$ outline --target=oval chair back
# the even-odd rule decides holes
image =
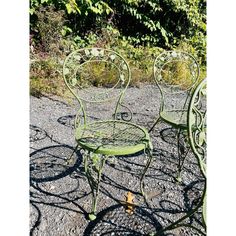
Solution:
[[[179,51],[166,51],[157,56],[154,62],[153,72],[154,74],[154,79],[160,91],[161,95],[161,100],[159,116],[166,122],[174,126],[186,128],[187,120],[187,110],[189,103],[191,93],[198,81],[199,75],[199,66],[196,60],[193,56],[188,53]],[[153,129],[157,122],[156,122],[150,131]]]
[[[122,56],[113,50],[100,48],[83,48],[75,51],[68,55],[64,62],[63,69],[63,74],[64,80],[68,88],[77,99],[80,106],[76,120],[76,124],[85,123],[88,117],[96,119],[101,119],[94,115],[88,116],[87,113],[90,112],[98,111],[97,107],[105,103],[110,103],[114,102],[114,106],[112,108],[115,119],[119,106],[122,102],[122,98],[130,81],[130,70],[128,64]],[[79,115],[83,116],[83,119],[79,119]],[[107,108],[102,108],[99,110],[103,110]]]

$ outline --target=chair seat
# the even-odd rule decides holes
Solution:
[[[169,111],[162,111],[160,114],[161,118],[166,122],[178,128],[187,129],[187,110],[173,110]]]
[[[106,155],[127,155],[136,153],[145,149],[151,143],[149,135],[146,129],[135,124],[122,121],[114,120],[109,120],[105,121],[101,121],[95,122],[81,126],[76,129],[76,140],[81,147],[90,151]]]

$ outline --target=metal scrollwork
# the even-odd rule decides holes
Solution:
[[[86,177],[87,177],[92,193],[92,211],[89,215],[90,220],[94,220],[96,217],[96,209],[98,196],[100,189],[100,185],[102,174],[102,170],[106,160],[109,156],[105,156],[100,154],[96,154],[82,149],[81,152],[82,152],[84,165]]]
[[[119,97],[124,89],[128,86],[130,79],[130,70],[128,65],[122,56],[112,50],[99,48],[88,48],[84,49],[80,49],[71,53],[66,59],[63,66],[63,73],[64,79],[68,87],[81,99],[88,102],[101,102],[105,101],[112,100]],[[96,90],[93,88],[96,87]]]
[[[170,224],[156,233],[155,235],[162,235],[166,231],[172,230],[181,227],[189,227],[200,233],[202,235],[206,235],[206,167],[205,163],[206,155],[206,78],[196,87],[192,95],[188,111],[188,133],[191,149],[192,147],[193,152],[197,158],[200,169],[202,174],[204,178],[204,188],[200,199],[194,208],[193,208],[180,218],[174,222]],[[203,231],[197,227],[190,224],[186,224],[184,221],[196,213],[201,208],[204,230]]]
[[[128,111],[124,111],[118,112],[116,113],[116,117],[114,117],[115,119],[120,120],[126,121],[128,122],[132,120],[133,114],[130,108],[127,106],[123,104],[119,104],[121,107],[126,109]]]
[[[177,93],[184,90],[188,90],[192,88],[196,83],[198,79],[199,75],[199,67],[197,62],[195,58],[191,55],[185,52],[175,51],[165,51],[159,55],[156,59],[154,63],[154,76],[157,83],[162,87],[162,91],[166,93]]]
[[[206,167],[205,168],[206,149],[206,131],[207,127],[206,122],[206,80],[203,80],[198,86],[195,91],[191,99],[188,114],[188,127],[190,142],[190,144],[194,153],[198,158],[198,161],[201,169],[205,177]]]

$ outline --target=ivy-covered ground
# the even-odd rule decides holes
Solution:
[[[38,98],[31,96],[30,121],[30,232],[32,236],[55,236],[110,235],[147,235],[167,225],[180,217],[187,211],[197,204],[203,187],[202,179],[194,156],[190,154],[186,160],[182,174],[182,183],[177,183],[174,178],[177,167],[177,159],[175,131],[164,124],[159,124],[151,135],[154,148],[154,159],[145,178],[145,183],[149,206],[144,203],[139,191],[139,175],[145,163],[145,157],[143,153],[126,157],[113,158],[109,159],[104,168],[102,179],[101,192],[98,203],[98,218],[93,222],[89,222],[86,216],[90,210],[91,194],[88,183],[84,175],[81,154],[77,152],[73,163],[67,164],[66,159],[71,153],[75,145],[73,123],[77,109],[74,101],[70,99],[62,99],[58,97],[44,97]],[[139,88],[129,88],[124,103],[129,106],[133,112],[133,121],[148,128],[158,114],[160,98],[156,86],[146,85]],[[118,201],[124,201],[128,190],[134,194],[134,202],[137,206],[132,215],[127,214],[124,208]],[[198,233],[188,228],[180,228],[164,234],[168,235],[198,235]],[[185,222],[202,229],[200,212]],[[111,104],[98,111],[99,116],[106,116]],[[170,102],[178,101],[174,99]]]

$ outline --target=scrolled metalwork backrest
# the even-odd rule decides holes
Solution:
[[[120,95],[128,85],[130,81],[130,72],[129,67],[127,63],[123,57],[118,53],[108,49],[98,48],[86,48],[75,51],[68,55],[64,63],[63,70],[63,75],[66,83],[71,90],[81,99],[88,102],[101,102],[114,99],[120,96]],[[104,84],[106,81],[105,88],[100,88],[99,86]],[[95,91],[91,88],[98,87]]]
[[[192,149],[194,154],[197,156],[200,167],[205,177],[206,174],[206,165],[205,167],[206,161],[206,146],[207,142],[206,137],[206,127],[207,129],[206,120],[206,79],[204,79],[196,88],[191,98],[188,111],[188,132],[190,143],[190,145]]]
[[[186,96],[182,96],[182,99],[180,95],[188,95],[192,92],[190,92],[197,82],[199,77],[199,66],[196,60],[193,56],[188,53],[179,51],[166,51],[157,56],[154,62],[154,78],[156,83],[160,89],[163,101],[162,108],[164,109],[168,104],[164,103],[168,96],[179,96],[182,100],[186,100]],[[178,102],[179,108],[182,106],[185,106],[185,101],[183,102]]]
[[[130,70],[128,65],[124,58],[119,54],[110,49],[96,48],[84,48],[75,51],[68,55],[64,62],[63,69],[63,76],[66,84],[70,90],[75,96],[78,100],[82,108],[84,108],[84,104],[87,103],[99,104],[116,100],[117,102],[115,107],[115,111],[117,111],[117,104],[121,104],[121,99],[125,91],[129,84],[130,80]],[[83,112],[85,116],[85,108]]]

